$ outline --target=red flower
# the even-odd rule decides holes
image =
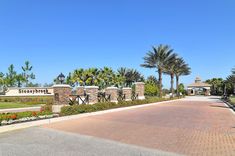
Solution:
[[[37,113],[36,112],[32,112],[32,116],[37,116]]]
[[[17,115],[15,114],[13,114],[9,117],[13,120],[17,119]]]

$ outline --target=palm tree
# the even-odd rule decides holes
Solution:
[[[162,75],[166,70],[166,63],[176,55],[174,54],[173,53],[173,49],[170,48],[170,46],[161,44],[157,47],[153,47],[153,51],[149,51],[143,59],[144,59],[144,64],[141,64],[142,67],[149,68],[156,68],[158,73],[159,85],[159,93],[161,98],[162,96]]]
[[[174,72],[176,79],[176,84],[177,96],[179,96],[179,77],[182,76],[189,75],[191,73],[191,69],[188,64],[186,64],[184,60],[182,59],[184,58],[177,58],[176,60],[175,69],[174,67]]]
[[[171,87],[170,91],[171,89],[172,98],[174,95],[174,83],[175,69],[177,65],[177,61],[178,57],[177,59],[177,54],[173,54],[173,57],[172,55],[171,59],[168,60],[165,65],[167,66],[165,67],[166,69],[164,72],[164,74],[166,74],[170,75],[171,81],[170,80]]]
[[[136,70],[134,69],[130,69],[122,67],[119,69],[118,70],[118,75],[121,75],[119,76],[124,77],[125,85],[125,86],[132,87],[130,86],[134,83],[133,82],[143,81],[144,79],[143,75]]]
[[[142,75],[137,70],[133,69],[129,69],[126,74],[126,86],[131,87],[131,86],[134,82],[143,81],[144,79]]]
[[[146,80],[146,82],[152,83],[157,85],[157,87],[159,83],[157,78],[154,76],[153,75],[149,76]]]
[[[98,74],[98,77],[97,77],[99,84],[98,82],[99,87],[103,89],[107,87],[111,86],[115,84],[114,80],[115,78],[115,74],[112,68],[107,67],[103,67],[102,70],[101,68]]]
[[[231,86],[231,91],[230,92],[234,94],[235,94],[235,75],[231,75],[226,78],[226,83]]]
[[[79,69],[74,70],[73,74],[71,74],[71,82],[75,84],[73,85],[77,85],[79,84],[80,86],[95,85],[98,83],[98,77],[97,79],[99,72],[100,71],[96,68],[92,68],[86,69],[85,70],[81,68]]]
[[[232,69],[232,74],[235,75],[235,68]]]
[[[127,68],[123,67],[122,67],[117,70],[117,71],[119,75],[125,77],[128,70]]]

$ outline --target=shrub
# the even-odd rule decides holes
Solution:
[[[144,100],[126,101],[121,101],[117,103],[108,102],[104,103],[98,103],[91,105],[87,104],[86,106],[85,104],[79,105],[65,106],[61,108],[61,112],[60,115],[62,116],[73,115],[83,113],[93,112],[103,110],[115,108],[131,106],[136,105],[146,104],[163,101],[169,100],[167,99],[155,97],[149,97]],[[171,98],[174,99],[178,99],[176,98]]]
[[[41,106],[41,108],[40,112],[47,111],[48,112],[52,112],[52,105],[51,104],[47,104],[43,106]]]
[[[156,84],[151,83],[147,83],[145,86],[145,95],[154,96],[154,95],[158,95],[159,90]]]

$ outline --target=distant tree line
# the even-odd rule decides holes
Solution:
[[[211,90],[211,94],[214,95],[223,95],[225,93],[229,95],[231,94],[235,94],[235,68],[233,68],[230,75],[225,78],[226,79],[220,78],[214,78],[206,80],[206,83],[208,83],[212,85]]]
[[[4,74],[3,72],[0,72],[0,86],[2,89],[3,90],[7,88],[8,87],[18,87],[27,86],[25,87],[33,86],[33,82],[32,84],[31,80],[35,79],[35,75],[32,71],[33,66],[31,66],[29,61],[26,61],[24,65],[24,66],[21,67],[22,71],[19,73],[17,73],[13,64],[12,64],[8,67],[8,71]]]
[[[93,86],[91,85],[99,86],[100,90],[110,86],[123,87],[130,87],[132,86],[134,82],[143,81],[144,81],[144,77],[141,73],[134,69],[126,68],[124,67],[120,68],[116,71],[109,67],[104,67],[102,68],[92,68],[84,69],[82,68],[76,69],[72,72],[70,72],[68,76],[66,78],[66,83],[69,84],[74,87],[77,86]],[[57,79],[54,80],[55,83],[59,83]]]

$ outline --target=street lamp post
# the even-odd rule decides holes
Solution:
[[[60,81],[61,84],[63,84],[65,79],[65,77],[62,73],[57,77],[58,81]]]

